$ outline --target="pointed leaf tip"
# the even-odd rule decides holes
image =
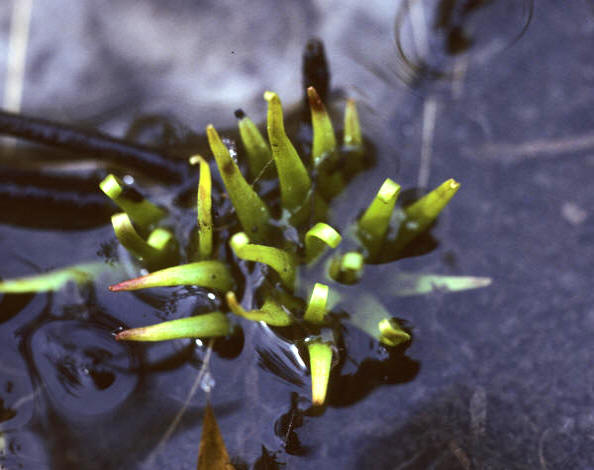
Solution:
[[[210,148],[215,158],[218,169],[242,227],[253,238],[258,241],[265,241],[268,235],[270,215],[267,206],[251,186],[246,181],[214,127],[209,124],[206,129]]]
[[[310,194],[311,186],[311,181],[308,173],[295,148],[285,133],[282,108],[278,94],[269,91],[264,93],[264,97],[268,103],[267,120],[267,128],[269,140],[279,179],[282,206],[292,214],[296,213],[305,207]]]
[[[238,126],[242,142],[247,154],[251,178],[257,178],[265,169],[272,159],[272,154],[269,146],[265,139],[253,121],[244,114],[239,114],[239,119]],[[267,177],[271,175],[272,171],[265,171]]]
[[[334,152],[336,148],[336,141],[331,120],[322,101],[314,87],[308,87],[307,92],[311,114],[313,133],[312,158],[315,166],[317,166]]]
[[[358,225],[358,233],[361,240],[368,250],[371,257],[376,256],[381,248],[388,230],[390,221],[400,190],[400,186],[388,177],[382,185],[371,203],[359,220]]]
[[[212,409],[210,403],[207,403],[203,422],[201,439],[199,447],[199,453],[197,466],[197,470],[235,470],[232,465]]]
[[[154,287],[163,287],[185,285],[196,285],[202,287],[218,290],[223,292],[229,290],[233,287],[233,279],[228,267],[224,263],[214,260],[206,260],[172,267],[157,271],[144,276],[124,281],[114,285],[109,286],[109,290],[114,292],[121,291],[128,291]]]
[[[460,187],[460,183],[452,179],[448,179],[439,186],[409,206],[404,209],[405,218],[400,227],[396,239],[396,247],[400,249],[404,248],[409,242],[428,229],[456,193]]]
[[[129,329],[119,332],[115,338],[119,341],[135,341],[152,342],[186,338],[201,338],[226,336],[230,333],[231,329],[229,321],[224,313],[218,312],[212,312],[205,314],[163,322],[148,326]]]

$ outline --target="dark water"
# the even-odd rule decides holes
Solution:
[[[589,2],[444,1],[395,4],[389,15],[351,5],[326,13],[307,5],[295,12],[285,4],[272,10],[279,21],[265,30],[274,39],[285,20],[294,27],[290,40],[316,34],[325,38],[335,85],[356,94],[362,105],[363,128],[377,149],[377,165],[357,178],[335,207],[340,215],[364,206],[386,175],[407,187],[434,186],[450,176],[462,182],[462,188],[432,234],[438,245],[425,255],[397,261],[399,270],[492,276],[495,284],[484,290],[394,300],[389,288],[377,289],[385,272],[372,269],[362,287],[374,291],[395,316],[406,320],[415,338],[407,351],[388,352],[353,328],[345,332],[346,347],[331,382],[329,404],[319,416],[309,410],[309,379],[293,347],[261,325],[239,322],[244,334],[215,347],[203,388],[212,387],[211,400],[231,457],[240,468],[463,468],[592,468],[594,446],[593,377],[589,344],[594,323],[591,283],[594,242],[592,181],[594,176],[592,104],[594,20]],[[206,347],[188,340],[146,346],[115,343],[111,332],[123,325],[140,325],[218,308],[200,289],[163,289],[144,295],[108,293],[109,275],[87,288],[70,286],[54,294],[3,296],[0,300],[0,466],[12,468],[195,468],[205,394],[200,387],[170,439],[160,448],[159,442],[183,405],[203,363]],[[29,113],[84,122],[121,133],[139,113],[158,111],[199,131],[204,120],[232,124],[234,108],[248,104],[233,102],[223,109],[179,99],[185,62],[183,52],[177,61],[131,60],[106,38],[94,52],[105,61],[98,72],[102,86],[83,80],[59,104],[47,98],[28,106]],[[106,215],[86,211],[55,215],[44,206],[5,207],[0,218],[1,277],[13,277],[91,260],[113,260],[120,255]],[[270,70],[256,61],[241,61],[241,77],[258,77],[256,94],[271,85]],[[210,17],[241,32],[253,19],[237,20],[225,6]],[[5,165],[23,168],[22,157],[47,158],[49,150],[19,148]],[[426,48],[422,49],[410,28],[420,6],[424,6]],[[188,238],[194,216],[183,208],[176,210],[180,239]],[[430,165],[420,161],[432,111],[435,121],[429,141]],[[90,13],[81,14],[89,31],[106,31],[106,26]],[[146,190],[157,199],[171,204],[171,187]],[[46,76],[34,48],[31,74]],[[298,69],[287,95],[300,99]],[[188,132],[180,126],[165,136],[175,143]],[[342,77],[345,61],[361,83]],[[159,74],[159,67],[177,70],[177,78]],[[213,67],[231,68],[233,63],[220,59]],[[379,28],[381,16],[390,17],[387,30]],[[58,65],[61,55],[49,56],[48,64]],[[284,55],[293,49],[279,40]],[[140,13],[123,7],[122,16]],[[204,144],[198,136],[189,146]],[[256,52],[260,42],[250,38]],[[242,53],[237,40],[232,49]]]

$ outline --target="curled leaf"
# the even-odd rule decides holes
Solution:
[[[306,262],[311,262],[321,255],[327,246],[335,248],[339,245],[342,239],[341,235],[333,228],[330,225],[320,222],[307,231],[305,238]]]
[[[116,336],[116,340],[137,341],[149,341],[151,342],[185,338],[201,338],[225,336],[229,334],[231,327],[226,315],[220,312],[212,312],[200,315],[168,321],[144,327],[134,328],[119,332]]]
[[[227,265],[219,261],[213,260],[205,260],[197,262],[166,268],[137,278],[125,281],[109,287],[110,291],[128,291],[154,287],[189,285],[194,285],[217,290],[225,292],[233,287],[233,279]]]
[[[165,211],[146,199],[135,190],[127,186],[118,178],[111,173],[100,183],[100,189],[117,205],[128,215],[133,222],[143,227],[146,227],[157,222],[166,215]]]
[[[348,252],[336,258],[331,261],[329,269],[329,274],[331,278],[338,282],[345,284],[353,284],[359,281],[363,273],[364,265],[364,259],[362,254],[357,252]]]
[[[229,291],[226,296],[227,303],[231,311],[235,314],[252,321],[262,321],[271,326],[283,327],[288,326],[293,323],[292,317],[283,307],[270,297],[266,299],[263,306],[259,309],[247,311],[239,304],[234,293]]]
[[[265,241],[268,236],[270,215],[268,209],[262,199],[246,181],[235,162],[213,126],[209,125],[206,129],[208,139],[211,150],[215,158],[220,173],[241,225],[245,232],[249,233],[251,237],[258,241]]]
[[[136,231],[129,217],[126,213],[117,213],[112,216],[111,221],[116,236],[122,245],[131,253],[140,260],[155,266],[163,263],[166,257],[172,253],[167,249],[174,241],[172,234],[165,229],[159,228],[152,232],[147,241],[143,240]]]
[[[378,328],[380,333],[379,338],[380,342],[389,346],[396,346],[410,340],[410,335],[403,330],[396,319],[392,318],[385,318],[378,323]]]
[[[373,297],[362,291],[350,292],[349,299],[349,306],[352,312],[348,320],[357,327],[387,346],[395,346],[406,342],[410,340],[410,335],[405,331],[401,327],[396,319],[392,317],[390,313],[386,311],[385,307]]]
[[[318,324],[322,324],[327,311],[327,306],[329,287],[320,283],[315,283],[307,308],[304,315],[304,319],[309,322]]]
[[[295,288],[296,272],[297,267],[296,260],[294,255],[278,248],[261,245],[253,244],[245,233],[241,232],[234,235],[230,241],[230,245],[237,257],[244,260],[262,263],[268,265],[277,272],[281,280],[286,287],[292,290]]]

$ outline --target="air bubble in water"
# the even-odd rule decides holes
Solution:
[[[210,393],[212,389],[213,389],[216,383],[210,372],[206,371],[203,377],[202,378],[200,385],[202,390],[206,393]]]

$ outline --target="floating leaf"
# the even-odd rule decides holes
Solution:
[[[223,440],[210,403],[207,403],[203,422],[201,439],[199,449],[199,454],[197,466],[197,470],[234,470]]]
[[[311,188],[311,181],[307,171],[296,150],[285,133],[281,103],[277,94],[269,91],[264,93],[264,97],[268,103],[267,126],[269,139],[279,179],[282,206],[292,214],[307,206]]]
[[[245,232],[249,233],[252,238],[257,241],[265,241],[268,235],[270,215],[268,210],[262,199],[247,182],[241,173],[237,165],[230,155],[229,151],[220,138],[217,132],[211,124],[206,129],[208,139],[211,150],[215,157],[218,168],[241,225]]]
[[[336,141],[334,131],[331,120],[321,99],[314,87],[307,87],[307,93],[311,114],[313,133],[312,156],[314,166],[318,167],[324,159],[330,156],[336,149]]]
[[[212,257],[213,239],[212,200],[212,179],[209,164],[199,155],[190,158],[190,164],[199,164],[200,168],[200,173],[198,191],[197,204],[198,242],[198,250],[200,259],[206,259]]]
[[[60,289],[70,281],[80,284],[90,282],[98,275],[113,268],[109,264],[100,262],[76,265],[54,270],[39,274],[0,281],[0,293],[7,293],[16,294],[42,292],[56,291]]]
[[[213,312],[200,315],[168,321],[144,327],[140,327],[126,330],[119,332],[116,336],[116,340],[137,341],[148,341],[152,342],[186,338],[201,338],[227,336],[230,333],[231,327],[226,315],[220,312]]]
[[[110,291],[128,291],[154,287],[189,285],[193,285],[218,290],[224,292],[230,290],[233,286],[233,279],[229,269],[226,264],[215,260],[206,260],[167,268],[133,279],[131,279],[109,287]]]
[[[459,291],[484,287],[490,285],[492,280],[486,277],[462,276],[453,276],[430,274],[420,274],[399,272],[390,283],[390,292],[398,296],[409,296],[423,294],[427,294],[436,291]]]
[[[432,224],[439,214],[459,189],[461,184],[452,179],[449,179],[439,186],[405,209],[405,219],[401,224],[395,241],[397,249],[401,249],[405,246],[417,236],[423,232]]]
[[[325,401],[332,362],[332,348],[330,344],[315,340],[307,344],[310,359],[310,363],[312,386],[312,402],[314,406],[321,406]]]
[[[304,319],[309,322],[318,324],[322,324],[327,311],[327,304],[329,288],[325,285],[320,283],[315,283],[307,308],[304,315]]]
[[[295,288],[296,270],[296,261],[295,256],[283,250],[273,247],[255,244],[251,244],[248,237],[245,233],[241,232],[234,235],[230,241],[230,245],[237,257],[244,260],[262,263],[268,265],[277,272],[281,280],[286,287],[292,290]]]
[[[400,186],[392,180],[387,178],[382,185],[374,199],[361,217],[358,222],[358,233],[361,241],[368,249],[371,257],[375,257],[381,248],[386,235],[394,208],[396,200],[400,191]]]
[[[100,189],[122,209],[130,218],[135,223],[143,227],[146,227],[157,222],[166,215],[165,211],[146,199],[134,189],[126,185],[118,178],[110,173],[100,184]]]
[[[341,235],[333,228],[330,225],[320,222],[306,232],[305,239],[306,261],[307,263],[311,262],[321,255],[328,246],[331,248],[336,248],[340,243],[342,239]]]
[[[231,311],[235,314],[252,321],[262,321],[271,326],[283,327],[288,326],[293,323],[292,317],[290,315],[283,307],[270,297],[266,299],[263,306],[259,309],[247,311],[239,304],[234,293],[229,291],[226,296],[227,303]]]
[[[240,110],[237,110],[236,115],[239,119],[238,126],[241,138],[248,157],[248,161],[251,177],[254,178],[258,177],[272,160],[272,154],[269,146],[265,139],[253,121]]]

